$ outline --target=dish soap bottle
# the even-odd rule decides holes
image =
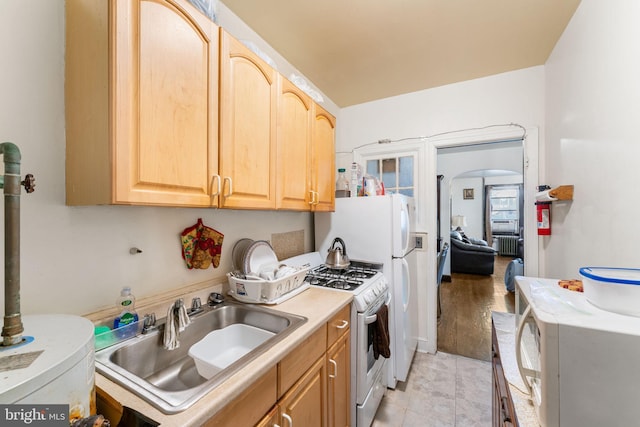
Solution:
[[[336,181],[336,186],[335,197],[337,198],[346,197],[350,197],[350,189],[349,182],[347,179],[345,174],[346,170],[345,168],[339,168],[338,171],[338,177]]]
[[[116,303],[117,308],[122,311],[114,321],[114,329],[120,328],[131,324],[137,322],[139,318],[137,313],[135,311],[135,297],[131,293],[131,287],[125,287],[121,290],[121,294]]]

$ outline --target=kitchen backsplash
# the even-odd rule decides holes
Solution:
[[[271,237],[271,244],[277,256],[278,260],[286,259],[301,254],[305,252],[304,237],[304,230],[272,234]]]

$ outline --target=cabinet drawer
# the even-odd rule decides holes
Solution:
[[[349,304],[343,308],[335,315],[328,321],[327,342],[329,346],[333,345],[346,331],[349,331],[350,326],[350,314],[351,304]]]
[[[314,332],[301,344],[282,359],[278,366],[279,368],[278,398],[282,397],[307,370],[312,366],[315,361],[325,353],[327,346],[327,325],[324,324]]]

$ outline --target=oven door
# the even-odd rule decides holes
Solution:
[[[380,356],[375,360],[373,346],[373,331],[375,322],[377,318],[376,314],[383,304],[389,306],[391,298],[391,294],[387,292],[378,296],[375,302],[364,312],[357,313],[357,336],[356,359],[356,396],[357,404],[362,404],[370,391],[374,386],[379,374],[383,369],[386,359]]]

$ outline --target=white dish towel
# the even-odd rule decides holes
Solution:
[[[183,331],[191,322],[187,312],[187,310],[182,300],[180,300],[170,306],[167,313],[163,339],[164,348],[168,350],[173,350],[179,347],[180,343],[178,339],[179,333]]]

